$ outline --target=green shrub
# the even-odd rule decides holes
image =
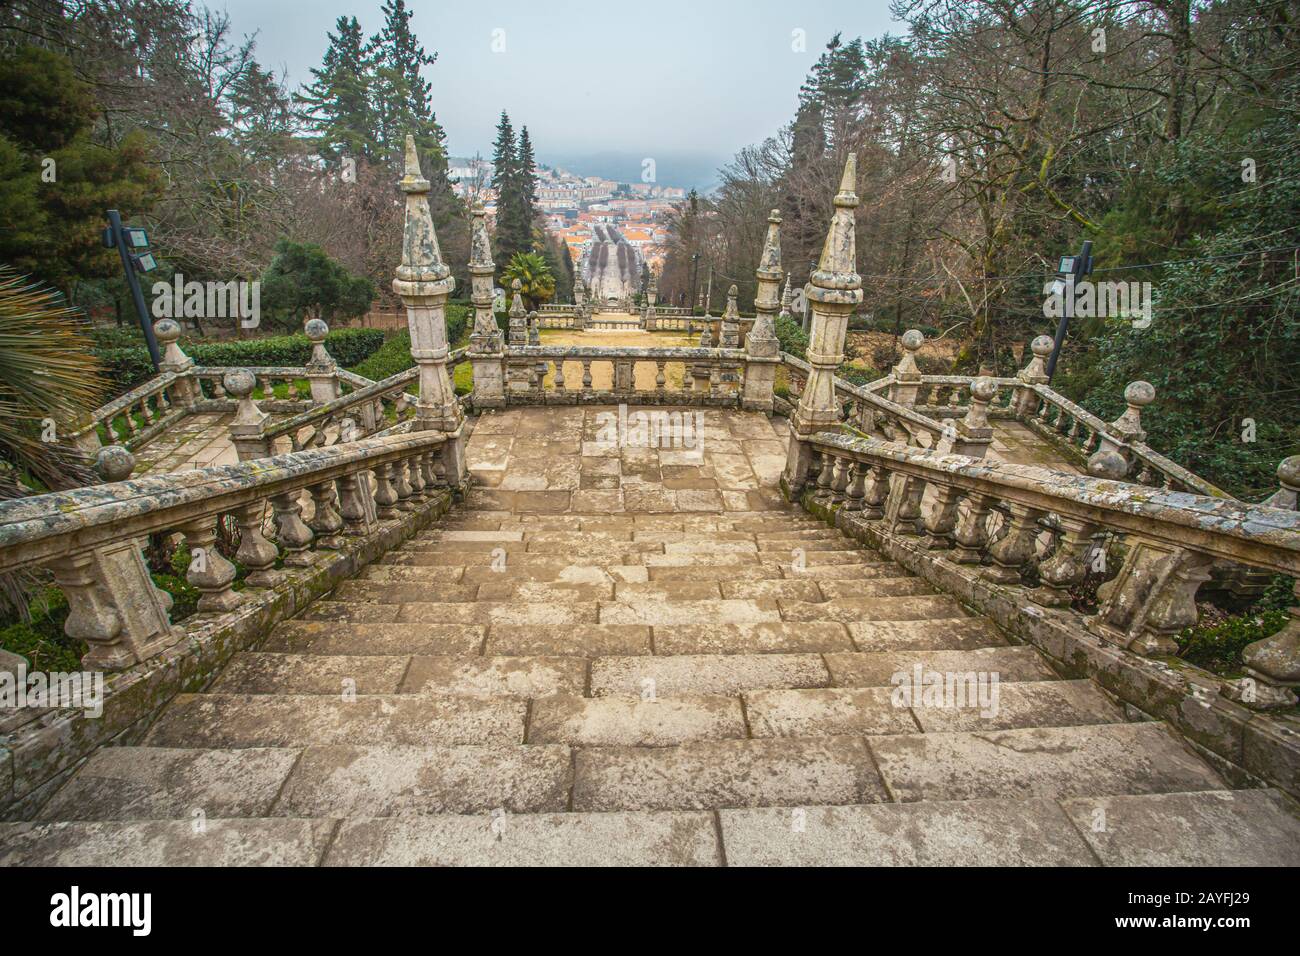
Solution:
[[[304,366],[310,358],[313,346],[304,334],[216,342],[182,343],[182,348],[198,365],[214,367],[266,366]],[[154,375],[146,347],[96,349],[96,354],[119,392],[129,390]],[[335,330],[327,336],[325,343],[327,349],[338,364],[346,368],[358,364],[384,346],[383,330],[360,328]]]
[[[845,363],[836,370],[836,377],[853,385],[862,386],[883,377],[882,373],[870,366]]]
[[[1229,616],[1209,625],[1187,628],[1175,638],[1179,646],[1179,656],[1188,662],[1219,674],[1228,674],[1239,669],[1243,664],[1242,653],[1246,646],[1278,632],[1290,619],[1288,613],[1282,610],[1267,610],[1257,613]]]
[[[33,596],[29,604],[30,620],[25,622],[12,617],[0,622],[0,648],[25,657],[31,671],[75,671],[81,669],[80,659],[87,649],[84,644],[66,636],[63,627],[68,615],[68,608],[62,590],[49,585]]]
[[[805,358],[809,340],[800,323],[791,318],[784,318],[778,317],[775,324],[777,336],[781,350],[800,358]]]
[[[362,361],[350,367],[350,371],[375,381],[381,380],[413,367],[415,363],[411,355],[410,335],[408,331],[402,331],[393,335],[379,349]]]

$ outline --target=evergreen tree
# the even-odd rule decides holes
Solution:
[[[533,250],[532,221],[527,198],[528,190],[522,165],[522,140],[517,141],[508,114],[503,110],[498,126],[493,158],[494,171],[493,186],[497,193],[496,242],[495,259],[499,262],[510,262],[516,254],[529,252]]]
[[[527,127],[525,125],[520,131],[517,168],[520,179],[520,192],[527,220],[531,225],[536,219],[538,215],[537,180],[537,168],[534,151]]]
[[[304,108],[300,115],[317,138],[317,149],[321,156],[332,161],[344,157],[373,160],[379,156],[378,120],[370,99],[373,80],[361,28],[356,18],[340,17],[336,24],[337,33],[327,33],[329,44],[320,69],[311,69],[315,81],[304,87],[293,99]]]

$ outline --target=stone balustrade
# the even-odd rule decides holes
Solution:
[[[103,445],[121,444],[131,449],[142,445],[185,416],[186,408],[178,396],[184,392],[182,377],[165,371],[92,412],[85,424],[68,436],[68,442],[90,455]]]
[[[1294,510],[1174,491],[1150,489],[1122,481],[939,453],[892,442],[821,432],[812,437],[813,460],[807,492],[819,505],[856,515],[890,537],[910,540],[939,559],[978,567],[987,582],[1018,589],[1023,599],[1046,608],[1067,608],[1090,572],[1108,578],[1098,591],[1098,608],[1083,624],[1103,640],[1144,656],[1176,654],[1174,635],[1197,621],[1196,594],[1216,564],[1231,564],[1300,578],[1300,514]],[[1297,700],[1291,688],[1300,684],[1300,608],[1284,631],[1247,649],[1248,677],[1224,685],[1224,693],[1253,707],[1289,706]]]
[[[82,662],[87,668],[117,670],[147,659],[180,639],[169,619],[171,598],[154,587],[141,553],[141,541],[151,534],[180,533],[192,553],[187,581],[200,591],[198,614],[219,614],[235,610],[248,596],[235,588],[236,567],[216,546],[219,522],[230,515],[240,534],[234,559],[246,569],[245,588],[271,588],[283,583],[289,570],[311,566],[323,550],[338,549],[349,536],[367,535],[375,524],[416,507],[444,483],[440,458],[446,436],[431,430],[269,457],[259,461],[107,483],[0,503],[0,573],[35,567],[48,567],[69,603],[66,634],[90,647]],[[101,473],[111,479],[127,476],[134,462],[122,448],[104,448],[100,453]],[[303,519],[303,495],[312,502],[311,517]],[[269,512],[274,530],[266,531]],[[362,499],[371,493],[373,506]]]

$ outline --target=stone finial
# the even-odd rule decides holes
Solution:
[[[405,153],[405,173],[398,186],[406,195],[406,202],[401,265],[397,269],[393,287],[396,294],[414,296],[452,290],[454,286],[447,265],[443,262],[428,203],[429,181],[423,178],[413,135],[407,135]],[[420,284],[448,282],[447,289],[421,289]]]
[[[1126,458],[1117,450],[1113,448],[1099,450],[1089,457],[1087,464],[1087,472],[1094,477],[1119,481],[1124,479],[1129,469],[1129,464]]]
[[[1263,503],[1269,506],[1286,510],[1300,510],[1300,455],[1285,458],[1279,465],[1276,473],[1281,487]]]
[[[840,188],[833,200],[834,212],[818,264],[811,278],[810,298],[817,302],[854,306],[862,302],[861,278],[856,272],[856,253],[854,211],[859,202],[855,191],[856,173],[856,153],[850,153],[845,166]]]
[[[963,420],[964,431],[973,434],[990,428],[988,417],[988,407],[998,392],[998,385],[992,378],[983,376],[975,379],[971,384],[971,402],[966,415]]]
[[[902,356],[893,370],[894,378],[899,381],[913,381],[919,378],[921,374],[915,356],[925,342],[924,335],[920,330],[912,329],[904,333],[900,340],[903,350]]]
[[[792,318],[791,308],[793,301],[791,274],[787,272],[781,299],[780,311],[779,316],[786,319]]]
[[[260,410],[251,395],[257,384],[255,375],[248,369],[237,368],[227,371],[223,377],[223,386],[227,393],[236,399],[238,403],[235,420],[231,424],[250,424],[264,421],[268,416]]]
[[[125,447],[121,445],[109,445],[99,449],[95,456],[94,469],[102,483],[111,483],[125,480],[130,477],[136,463],[134,455]]]
[[[1125,440],[1131,442],[1140,442],[1145,440],[1146,434],[1141,425],[1141,409],[1150,404],[1155,398],[1155,389],[1150,383],[1141,380],[1130,383],[1125,389],[1124,398],[1127,405],[1126,411],[1110,425]]]
[[[512,283],[512,301],[509,313],[508,333],[510,346],[520,346],[528,344],[528,314],[523,301],[521,281],[516,278]]]
[[[781,262],[780,227],[782,220],[778,209],[772,209],[769,215],[766,238],[758,267],[759,278],[770,278],[776,281],[780,280],[782,271]]]
[[[734,283],[728,288],[727,301],[723,316],[723,320],[739,321],[739,316],[737,300],[738,298],[738,288]]]
[[[1029,383],[1044,384],[1049,380],[1046,371],[1046,361],[1054,348],[1054,341],[1052,337],[1045,335],[1041,335],[1033,339],[1029,347],[1032,357],[1026,367],[1019,372],[1017,376],[1020,380]]]
[[[471,247],[470,268],[471,272],[485,270],[490,272],[495,270],[495,265],[492,258],[491,245],[486,220],[486,211],[482,203],[476,203],[471,213]]]
[[[312,318],[305,323],[304,332],[313,345],[313,351],[307,367],[312,368],[334,368],[335,362],[326,349],[324,343],[329,333],[328,325],[321,318]]]
[[[180,347],[178,343],[182,331],[180,325],[174,319],[164,318],[154,323],[153,329],[156,339],[163,347],[163,353],[160,365],[160,370],[166,372],[178,372],[193,365],[193,360],[186,355]]]
[[[511,317],[517,316],[526,317],[527,311],[524,305],[521,291],[522,287],[521,281],[517,278],[512,281],[511,287],[512,289],[512,303],[509,312]]]

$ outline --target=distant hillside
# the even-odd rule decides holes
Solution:
[[[717,170],[731,159],[726,156],[713,156],[701,153],[636,154],[610,151],[594,153],[545,153],[539,156],[540,161],[552,166],[559,166],[581,176],[597,176],[623,182],[641,182],[643,161],[648,155],[655,160],[656,182],[661,185],[709,192],[717,183]]]

